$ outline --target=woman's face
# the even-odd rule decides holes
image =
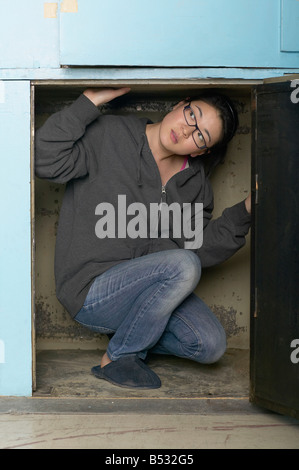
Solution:
[[[184,107],[188,104],[184,101],[177,104],[170,113],[165,116],[161,123],[160,130],[160,141],[162,146],[171,154],[196,156],[204,153],[221,139],[223,130],[222,122],[217,110],[212,106],[202,101],[199,100],[195,101],[191,101],[191,110],[189,107],[184,114]],[[201,149],[197,146],[192,135],[195,130],[196,134],[196,140],[200,147],[206,144],[207,148]],[[200,143],[200,133],[202,134],[203,138]],[[195,125],[196,123],[200,132],[196,128]],[[186,120],[185,116],[186,114],[189,124]],[[192,123],[193,121],[194,125],[188,125]]]

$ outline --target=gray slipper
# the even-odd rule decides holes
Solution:
[[[104,379],[115,385],[128,388],[149,389],[161,388],[161,382],[158,376],[140,359],[135,355],[129,355],[121,358],[108,364],[102,368],[100,365],[92,368],[91,372],[98,378]]]

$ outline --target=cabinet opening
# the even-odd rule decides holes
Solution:
[[[156,355],[149,358],[149,365],[161,377],[162,387],[156,390],[138,392],[113,386],[107,382],[95,378],[90,372],[91,367],[98,364],[108,344],[108,336],[91,332],[74,321],[56,298],[54,274],[54,254],[59,215],[65,186],[35,177],[33,195],[34,217],[34,244],[33,256],[34,276],[34,360],[36,367],[35,395],[62,397],[68,396],[105,398],[139,396],[172,398],[223,397],[249,397],[249,359],[250,291],[250,233],[247,237],[246,245],[229,260],[216,267],[205,269],[195,293],[204,300],[221,322],[227,334],[227,351],[220,361],[211,365],[201,365],[185,359]],[[239,116],[239,126],[235,136],[229,145],[224,163],[218,166],[211,177],[214,194],[214,218],[221,214],[223,210],[246,198],[250,191],[251,181],[251,83],[220,80],[216,83],[208,80],[198,81],[153,81],[127,83],[115,81],[73,81],[33,82],[33,102],[34,109],[33,130],[37,130],[51,114],[72,103],[89,86],[110,87],[130,86],[132,92],[102,107],[102,113],[136,114],[141,117],[148,117],[155,123],[177,103],[186,97],[195,98],[204,89],[214,88],[230,97],[235,105]]]

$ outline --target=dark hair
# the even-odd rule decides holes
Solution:
[[[205,170],[207,175],[209,176],[218,164],[223,163],[229,141],[232,139],[237,129],[239,124],[237,111],[229,98],[222,94],[211,90],[209,91],[205,91],[195,98],[197,100],[201,100],[215,108],[218,112],[223,124],[223,131],[221,140],[212,147],[210,148],[210,152],[204,155]]]

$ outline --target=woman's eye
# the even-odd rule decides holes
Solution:
[[[190,109],[189,115],[191,119],[195,121],[195,115],[192,109]]]
[[[198,138],[202,143],[204,140],[203,136],[201,132],[198,132]]]

